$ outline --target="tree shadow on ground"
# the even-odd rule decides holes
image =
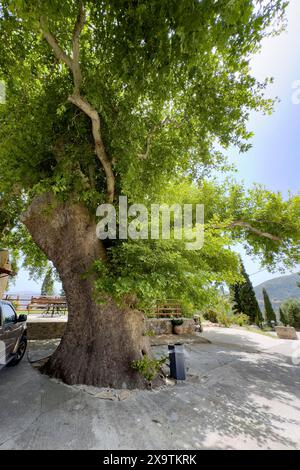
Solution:
[[[20,429],[16,422],[10,430],[6,446],[21,448],[64,448],[70,438],[69,448],[128,449],[197,449],[282,448],[295,449],[300,447],[300,367],[292,364],[291,357],[270,350],[262,353],[248,350],[251,343],[247,337],[246,351],[233,345],[215,344],[186,344],[187,382],[151,391],[134,391],[128,400],[116,402],[98,399],[82,391],[61,384],[41,375],[24,362],[18,371],[6,371],[3,377],[3,393],[13,387],[15,395],[23,393],[19,404],[11,404],[7,395],[8,419],[11,407],[19,418],[22,414],[22,431],[17,438],[13,437],[15,428]],[[56,345],[49,342],[30,350],[31,357],[39,358]],[[157,355],[167,354],[167,346],[153,348]],[[29,409],[26,416],[25,407]],[[53,434],[54,427],[57,431]]]
[[[192,383],[187,383],[172,390],[170,394],[158,398],[164,419],[168,424],[176,427],[176,444],[189,448],[228,448],[251,447],[274,448],[300,448],[300,442],[300,368],[292,364],[291,359],[284,355],[275,353],[266,353],[245,352],[230,345],[211,345],[187,346],[187,364],[194,379]],[[200,379],[195,382],[195,376]]]

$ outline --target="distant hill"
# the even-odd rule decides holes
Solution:
[[[271,279],[260,284],[254,288],[256,295],[260,305],[263,306],[263,300],[262,289],[265,288],[266,289],[273,304],[274,308],[278,309],[282,301],[289,298],[298,298],[300,301],[300,289],[297,285],[300,281],[300,277],[298,273],[289,275],[281,276],[277,278]]]
[[[36,295],[40,295],[40,291],[27,290],[23,291],[10,290],[6,292],[6,293],[10,295],[21,295],[19,296],[26,295],[32,295],[30,296]]]

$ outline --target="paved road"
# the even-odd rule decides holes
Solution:
[[[156,391],[132,392],[128,399],[120,402],[100,399],[76,387],[66,386],[41,375],[25,359],[18,367],[5,369],[0,372],[0,449],[201,449],[300,449],[300,366],[295,364],[300,356],[300,342],[274,339],[242,330],[211,328],[204,332],[203,336],[211,340],[213,344],[191,344],[186,346],[186,355],[189,377],[187,382]],[[166,347],[156,347],[158,355],[166,352]]]

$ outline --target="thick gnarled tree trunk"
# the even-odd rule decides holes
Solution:
[[[44,366],[42,371],[50,375],[61,379],[68,384],[85,384],[105,387],[122,388],[145,387],[145,382],[138,372],[133,370],[130,363],[149,352],[149,345],[147,337],[143,336],[145,326],[142,314],[129,309],[121,310],[111,301],[99,305],[95,302],[93,289],[94,279],[91,269],[93,262],[98,259],[106,260],[106,253],[103,246],[96,236],[96,226],[86,208],[82,204],[58,203],[51,194],[36,197],[24,215],[22,220],[38,245],[55,266],[61,278],[68,305],[69,316],[65,333],[57,350]]]

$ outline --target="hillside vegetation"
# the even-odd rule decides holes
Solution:
[[[254,288],[256,295],[260,305],[264,304],[263,303],[263,298],[262,289],[265,288],[266,289],[274,307],[278,309],[281,302],[289,298],[293,298],[300,299],[300,289],[296,284],[300,282],[300,278],[299,274],[295,273],[290,275],[282,276],[264,282],[260,284]]]

